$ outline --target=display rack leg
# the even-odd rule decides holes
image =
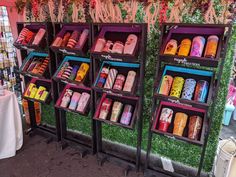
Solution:
[[[31,127],[25,131],[26,135],[33,136],[33,132],[34,130],[37,126],[36,122],[35,113],[34,102],[30,101],[28,101],[28,105],[30,120],[30,125]]]
[[[140,171],[141,161],[141,150],[142,134],[142,126],[143,124],[141,112],[142,112],[142,109],[140,108],[141,109],[140,116],[138,119],[138,125],[137,132],[138,130],[137,143],[136,158],[136,172]]]
[[[97,121],[96,122],[96,130],[97,134],[96,132],[97,140],[97,152],[101,152],[102,150],[102,126],[101,122]]]
[[[97,150],[97,142],[96,133],[97,135],[96,130],[96,121],[92,119],[91,122],[92,126],[91,124],[92,130],[92,153],[93,155],[96,154]]]
[[[61,134],[60,119],[60,110],[56,108],[54,108],[55,119],[56,123],[56,131],[57,141],[58,143],[61,139]],[[58,87],[59,89],[58,83],[53,80],[52,81],[52,87],[54,91],[53,98],[54,102],[54,106],[56,104],[56,100],[57,100],[59,96],[58,95]]]
[[[60,131],[61,129],[60,135],[61,133],[61,142],[60,140],[61,149],[64,150],[68,145],[66,141],[65,142],[66,132],[67,134],[66,127],[67,127],[66,122],[66,115],[65,111],[61,111],[60,109],[59,113],[60,111],[60,117],[59,115],[60,119],[61,127]]]
[[[151,129],[151,124],[149,127],[148,141],[148,145],[147,148],[146,157],[145,170],[148,169],[149,165],[149,161],[151,149],[152,143],[152,132],[150,131]]]

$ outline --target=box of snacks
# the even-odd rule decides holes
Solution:
[[[172,137],[174,137],[181,140],[190,142],[195,144],[202,145],[204,142],[204,137],[208,122],[206,115],[206,110],[177,104],[169,102],[163,101],[161,101],[156,109],[154,117],[154,122],[152,126],[152,131],[159,134],[166,135]]]

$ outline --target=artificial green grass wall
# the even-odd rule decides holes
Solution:
[[[207,147],[205,159],[204,164],[204,170],[208,172],[211,171],[214,158],[218,142],[218,138],[221,127],[221,125],[228,88],[228,85],[230,77],[231,72],[231,68],[233,64],[234,48],[236,41],[236,25],[233,25],[233,31],[232,36],[229,43],[221,81],[220,85],[220,89],[217,98],[217,103],[212,118],[212,126]],[[197,167],[200,159],[200,154],[201,150],[199,146],[194,145],[176,140],[157,135],[155,135],[153,141],[152,152],[156,153],[169,158],[175,161],[177,161],[193,167]],[[151,117],[151,104],[152,90],[155,67],[155,63],[159,33],[153,31],[149,37],[147,49],[147,59],[145,83],[145,100],[144,117],[143,136],[142,147],[144,151],[147,147],[147,143],[149,120]],[[136,147],[137,131],[131,131],[117,127],[103,124],[103,136],[105,139]],[[91,135],[90,126],[91,126],[89,118],[84,117],[76,115],[68,112],[67,117],[68,128],[80,131],[87,135]],[[42,121],[49,124],[54,124],[54,121],[52,105],[48,106],[42,106]]]

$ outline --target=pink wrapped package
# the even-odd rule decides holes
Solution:
[[[106,43],[106,40],[103,38],[98,38],[94,49],[95,52],[101,52],[103,50]]]
[[[137,40],[138,40],[137,36],[133,34],[130,34],[127,39],[124,47],[124,54],[127,54],[132,55],[134,52],[135,48],[137,44]]]
[[[69,109],[75,110],[78,104],[81,94],[77,92],[74,92],[71,99],[69,107]]]
[[[85,92],[84,91],[81,95],[81,96],[78,103],[77,110],[79,112],[84,113],[85,112],[89,102],[90,96],[90,94]]]
[[[34,41],[33,39],[32,45],[38,45],[44,36],[46,32],[46,30],[42,28],[41,27],[35,36]]]
[[[87,39],[88,39],[89,31],[88,29],[84,29],[82,33],[79,38],[79,39],[75,47],[77,49],[81,49],[84,45]]]

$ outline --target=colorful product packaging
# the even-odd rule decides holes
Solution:
[[[70,102],[69,109],[74,110],[77,108],[78,103],[81,96],[81,94],[77,92],[74,92],[73,94]]]
[[[124,44],[122,42],[118,41],[117,40],[114,44],[112,49],[111,52],[114,53],[122,54],[124,49]]]
[[[120,116],[123,105],[121,102],[115,101],[113,104],[111,116],[110,121],[114,122],[118,122],[119,116]]]
[[[216,56],[217,49],[218,45],[219,38],[215,35],[212,35],[208,37],[205,51],[204,57],[209,58],[215,58]]]
[[[197,83],[196,90],[195,88],[194,101],[195,101],[204,102],[202,103],[206,102],[208,92],[209,84],[207,81],[203,80],[199,80]]]
[[[60,106],[64,108],[68,108],[67,107],[70,102],[70,99],[73,93],[73,91],[69,89],[66,89],[66,91],[62,99]]]
[[[106,40],[103,38],[98,38],[94,49],[95,52],[101,52],[103,50],[106,43]]]
[[[46,100],[49,93],[47,92],[49,91],[43,91],[43,93],[41,97],[40,98],[41,101],[45,101]]]
[[[44,36],[46,32],[46,30],[42,28],[40,28],[36,34],[32,43],[32,45],[39,45],[40,42]]]
[[[113,101],[109,98],[105,98],[105,99],[102,104],[100,110],[99,117],[97,118],[101,119],[105,119],[103,120],[107,119],[108,114],[111,108],[112,102]]]
[[[177,112],[175,116],[174,125],[173,134],[175,135],[182,136],[184,131],[184,129],[186,126],[188,118],[188,115],[184,113],[178,112],[178,114]]]
[[[118,90],[122,90],[125,79],[125,76],[121,74],[118,74],[114,84],[113,89]]]
[[[68,32],[67,31],[62,40],[61,46],[59,47],[66,47],[67,44],[70,38],[71,34]]]
[[[133,54],[138,41],[138,37],[134,34],[130,34],[127,39],[124,47],[124,54],[134,55]]]
[[[185,81],[183,90],[181,98],[189,100],[192,100],[194,94],[196,83],[197,82],[193,79],[189,78],[190,79],[186,79]]]
[[[77,49],[81,49],[84,45],[86,41],[88,38],[89,34],[89,30],[88,29],[84,29],[80,36],[78,41],[75,47]]]
[[[38,89],[38,90],[35,96],[36,97],[34,98],[39,100],[42,95],[45,90],[46,92],[46,88],[42,86],[41,85]]]
[[[98,87],[102,88],[105,83],[108,76],[109,70],[109,66],[104,66],[106,67],[103,67],[100,73],[98,81],[96,85]]]
[[[135,80],[136,76],[136,72],[134,71],[129,71],[124,85],[123,91],[130,92],[131,92],[134,85]]]
[[[85,63],[82,63],[77,73],[77,75],[75,79],[77,82],[81,82],[85,77],[89,70],[89,64]]]
[[[182,77],[175,77],[173,81],[173,84],[170,92],[170,96],[171,96],[179,98],[181,95],[182,90],[184,83],[184,78]]]
[[[173,55],[175,55],[177,51],[177,41],[173,39],[171,39],[167,44],[164,51],[164,54]]]
[[[109,40],[108,40],[105,45],[102,51],[103,52],[111,52],[112,46],[113,46],[113,42]]]
[[[165,132],[167,132],[168,129],[170,124],[171,124],[172,119],[173,115],[173,110],[169,108],[162,108],[161,115],[160,113],[159,125],[158,130]]]
[[[165,95],[168,96],[171,89],[171,88],[173,81],[173,77],[169,75],[165,75],[162,79],[161,85],[159,90],[159,94]]]
[[[193,38],[193,40],[191,49],[190,56],[199,57],[203,56],[202,55],[205,43],[205,41],[206,41],[204,37],[200,36],[197,36]]]
[[[122,115],[120,121],[121,124],[128,125],[130,124],[132,118],[133,106],[131,105],[127,105],[129,104],[125,105]]]
[[[74,65],[70,76],[69,78],[70,80],[74,80],[77,74],[79,67],[80,66]]]
[[[203,122],[201,117],[199,116],[191,116],[189,121],[188,130],[188,138],[195,140],[198,140],[199,138],[200,133],[202,126],[202,122]]]
[[[86,92],[83,92],[81,95],[81,96],[78,103],[77,110],[79,112],[84,113],[85,112],[89,102],[90,98],[90,94]]]
[[[116,69],[112,68],[109,70],[109,72],[106,82],[104,86],[104,88],[108,89],[112,89],[112,87],[114,83],[116,77],[118,73],[118,71]]]
[[[191,40],[189,39],[183,39],[181,42],[180,47],[178,53],[179,56],[188,56],[191,48]]]

